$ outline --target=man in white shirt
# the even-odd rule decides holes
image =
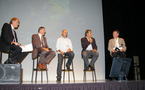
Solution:
[[[65,28],[62,32],[61,37],[60,36],[57,40],[56,47],[58,54],[58,58],[57,73],[57,81],[61,81],[61,79],[62,65],[64,56],[67,56],[68,58],[68,62],[67,60],[66,66],[69,71],[70,67],[70,66],[73,60],[74,56],[73,48],[72,47],[72,43],[70,39],[68,37],[68,32]]]

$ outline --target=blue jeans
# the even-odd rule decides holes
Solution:
[[[99,56],[99,53],[98,52],[88,51],[83,51],[82,53],[82,57],[84,61],[84,69],[86,69],[89,65],[93,67],[94,67],[94,63],[95,63]],[[88,58],[89,60],[89,57],[91,57],[91,61],[89,62]]]
[[[113,60],[111,69],[110,74],[109,76],[112,77],[116,77],[120,79],[121,78],[127,77],[131,63],[131,59],[129,58],[124,58],[114,57]]]

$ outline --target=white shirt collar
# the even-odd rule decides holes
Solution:
[[[14,30],[14,28],[12,24],[11,25],[12,30]]]
[[[37,34],[41,37],[43,35],[39,33]]]

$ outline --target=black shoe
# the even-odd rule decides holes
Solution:
[[[90,70],[94,71],[95,70],[94,66],[90,66]]]
[[[3,63],[6,64],[15,64],[15,61],[14,63],[10,57],[9,59],[8,59]]]
[[[61,78],[57,78],[57,82],[61,82]]]
[[[5,64],[9,64],[9,61],[7,60],[3,63]]]
[[[86,71],[90,70],[89,69],[89,67],[87,67],[83,70]]]
[[[68,71],[69,69],[70,71],[70,65],[66,65]]]

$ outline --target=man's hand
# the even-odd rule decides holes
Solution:
[[[91,50],[94,52],[97,52],[97,50],[95,49]]]
[[[49,52],[50,50],[47,48],[41,48],[44,50]]]
[[[11,42],[11,44],[13,44],[17,46],[20,46],[22,44],[15,42]]]
[[[60,52],[63,56],[65,52],[61,51],[62,50],[57,50],[57,52]]]
[[[90,43],[94,42],[93,41],[93,39],[91,38],[87,38]]]
[[[125,49],[121,48],[123,49],[120,49],[121,52],[125,52]]]
[[[114,52],[112,53],[116,52],[113,48],[111,51],[112,52]]]

